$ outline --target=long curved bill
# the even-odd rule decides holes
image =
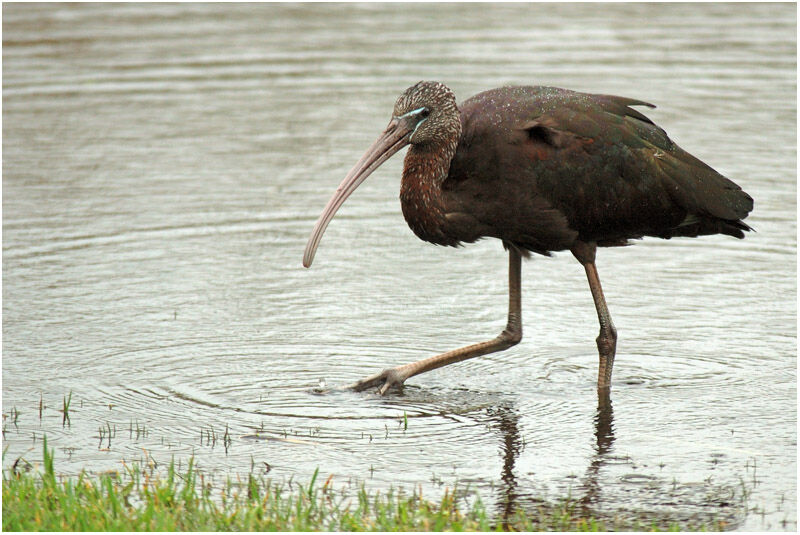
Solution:
[[[350,171],[338,187],[319,217],[306,246],[303,261],[304,268],[310,267],[322,236],[329,223],[343,203],[371,173],[397,152],[409,143],[409,139],[417,124],[404,117],[392,119],[386,129],[370,147]]]

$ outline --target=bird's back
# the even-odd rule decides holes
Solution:
[[[462,135],[443,188],[453,235],[461,241],[473,241],[481,235],[498,237],[539,253],[567,249],[577,239],[608,245],[624,244],[628,239],[651,235],[664,238],[722,233],[741,238],[749,227],[741,221],[752,211],[753,201],[740,187],[676,145],[661,128],[631,105],[652,105],[623,97],[586,94],[557,88],[528,86],[499,88],[476,95],[461,104]]]

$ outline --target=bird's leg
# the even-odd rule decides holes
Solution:
[[[522,337],[521,310],[521,259],[520,252],[513,246],[509,244],[509,309],[507,326],[497,337],[489,341],[474,344],[450,351],[412,363],[388,369],[357,382],[348,387],[356,391],[362,391],[374,387],[380,387],[378,392],[382,395],[393,387],[399,387],[410,377],[453,363],[491,353],[504,350],[518,343]]]
[[[597,312],[600,325],[600,333],[596,340],[599,354],[598,388],[609,388],[616,348],[617,334],[607,307],[597,271],[595,264],[596,243],[578,242],[574,243],[571,251],[580,263],[584,266]]]

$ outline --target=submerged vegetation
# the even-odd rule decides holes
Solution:
[[[407,496],[400,492],[370,493],[366,490],[335,490],[332,475],[321,483],[316,472],[308,484],[287,487],[251,474],[245,480],[229,481],[221,488],[213,488],[196,469],[191,458],[183,471],[171,463],[162,475],[137,465],[125,466],[123,471],[90,476],[84,472],[77,477],[61,477],[56,474],[52,450],[48,450],[45,439],[43,470],[26,472],[11,467],[3,472],[3,531],[209,531],[312,531],[552,531],[593,531],[629,529],[638,530],[725,529],[724,523],[707,526],[687,526],[635,523],[610,525],[583,515],[575,503],[565,500],[555,504],[541,505],[536,512],[518,510],[505,519],[494,517],[477,497],[468,506],[457,492],[447,491],[439,502],[431,502],[416,494]]]

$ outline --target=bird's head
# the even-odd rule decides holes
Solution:
[[[454,94],[443,84],[437,82],[421,81],[405,91],[396,101],[392,117],[386,129],[364,154],[343,180],[321,214],[313,230],[306,247],[303,262],[304,267],[310,267],[323,233],[336,212],[344,202],[371,173],[402,148],[410,144],[416,147],[434,149],[459,138],[461,125]]]
[[[447,141],[452,135],[453,120],[460,123],[458,111],[454,94],[448,87],[439,82],[421,81],[407,89],[397,100],[394,107],[392,121],[407,118],[414,127],[408,140],[410,144],[420,146],[432,143]]]

